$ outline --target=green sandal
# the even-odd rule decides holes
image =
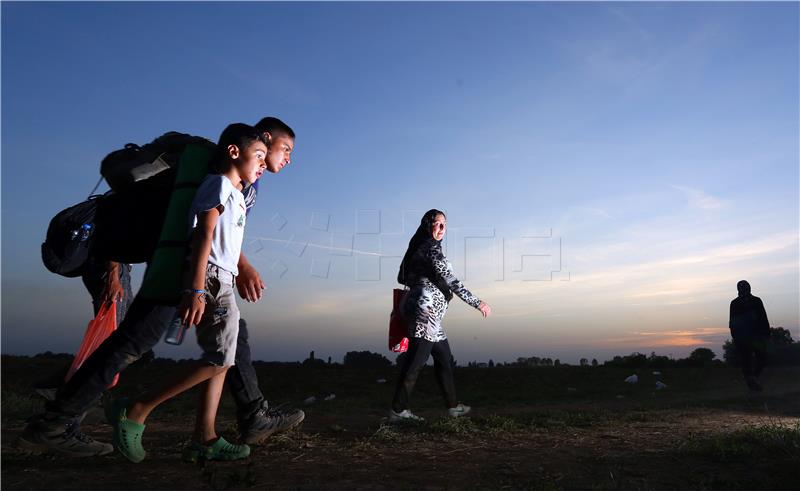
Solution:
[[[193,441],[184,451],[183,456],[184,461],[194,463],[204,460],[216,460],[229,461],[243,459],[250,455],[250,448],[247,444],[236,445],[228,442],[223,437],[219,437],[212,445],[204,445]]]
[[[117,400],[111,401],[105,407],[106,418],[113,429],[112,443],[117,450],[131,462],[138,463],[145,459],[146,453],[141,442],[143,432],[146,426],[130,420],[126,417],[128,403],[128,399],[122,398]]]

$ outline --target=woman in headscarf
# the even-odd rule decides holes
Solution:
[[[408,324],[410,344],[397,385],[389,416],[389,421],[422,420],[408,409],[409,398],[421,370],[431,355],[434,359],[434,370],[451,418],[462,416],[470,412],[470,407],[457,402],[453,378],[453,359],[447,338],[441,323],[454,293],[471,306],[477,309],[486,317],[491,314],[491,308],[465,288],[454,275],[450,264],[442,251],[441,242],[446,231],[446,217],[443,212],[433,209],[425,213],[417,230],[410,240],[398,274],[398,282],[410,288],[402,301],[401,310]]]

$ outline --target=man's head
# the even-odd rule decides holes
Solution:
[[[216,164],[216,171],[224,173],[235,167],[240,178],[248,183],[253,183],[258,179],[266,168],[267,146],[263,136],[256,128],[242,123],[235,123],[226,127],[219,138],[218,145],[219,158]]]
[[[738,296],[745,296],[750,294],[751,292],[751,288],[749,283],[745,280],[742,280],[737,283]]]
[[[295,133],[290,127],[278,118],[270,117],[265,117],[256,124],[255,128],[264,135],[269,151],[266,159],[267,171],[274,173],[278,173],[282,168],[290,163],[291,159],[291,154],[294,148]]]

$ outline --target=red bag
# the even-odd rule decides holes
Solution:
[[[116,328],[116,302],[104,303],[99,310],[97,315],[93,320],[89,322],[85,335],[79,349],[65,378],[65,382],[69,380],[85,361]],[[113,388],[117,383],[120,375],[118,373],[107,389]]]
[[[401,353],[407,351],[409,342],[408,335],[408,327],[406,321],[402,315],[400,305],[407,291],[404,289],[393,289],[393,309],[390,315],[389,332],[389,349],[394,352]]]

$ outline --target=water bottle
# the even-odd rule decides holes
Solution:
[[[93,224],[89,223],[84,223],[78,228],[73,230],[71,234],[71,240],[83,242],[89,239],[92,233]]]
[[[179,345],[182,343],[186,330],[186,326],[182,322],[182,321],[179,309],[169,325],[165,337],[165,342],[174,345]]]

